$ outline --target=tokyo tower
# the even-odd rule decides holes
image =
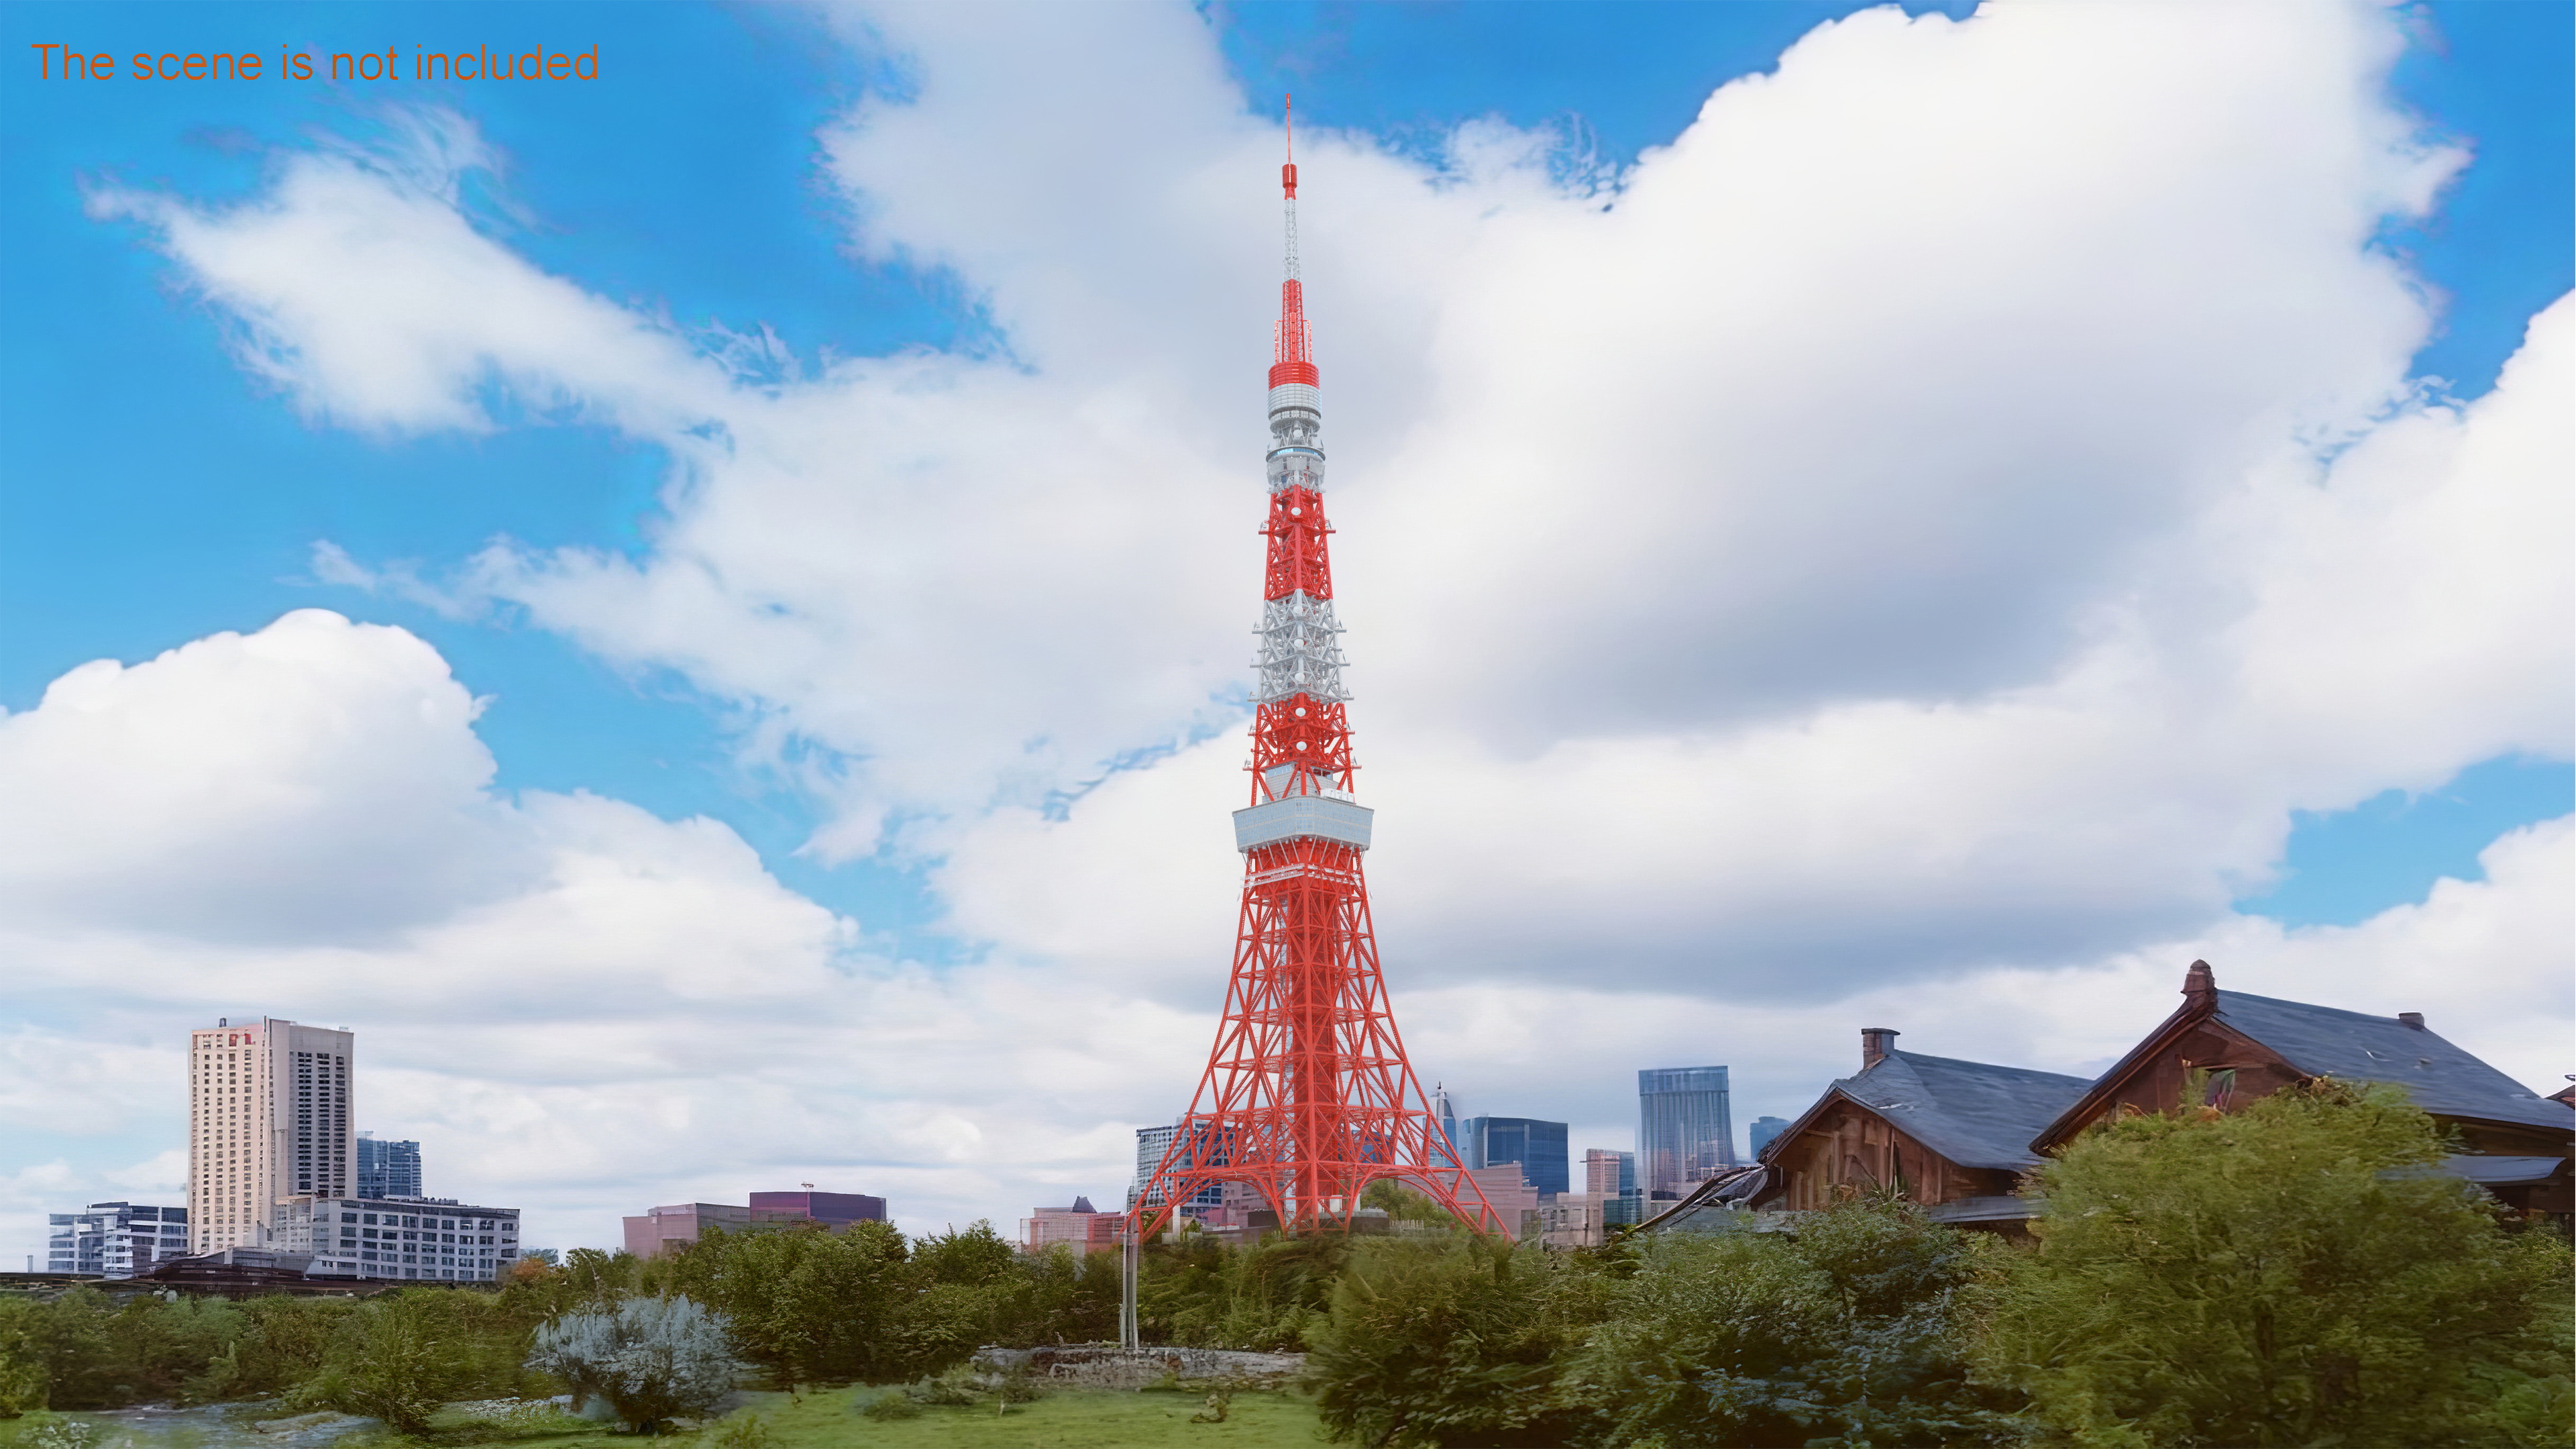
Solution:
[[[1223,1017],[1193,1104],[1136,1200],[1136,1239],[1150,1238],[1183,1205],[1214,1185],[1239,1184],[1271,1210],[1286,1233],[1345,1227],[1369,1183],[1390,1178],[1427,1195],[1478,1232],[1512,1234],[1458,1162],[1407,1060],[1382,981],[1362,866],[1374,812],[1358,803],[1328,557],[1319,384],[1303,307],[1296,229],[1297,175],[1292,153],[1282,172],[1286,214],[1285,277],[1269,382],[1267,553],[1254,700],[1249,806],[1234,813],[1236,846],[1246,857],[1238,936]]]

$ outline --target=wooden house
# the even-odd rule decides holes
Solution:
[[[2020,1174],[2038,1162],[2029,1139],[2091,1085],[2081,1077],[1925,1055],[1896,1049],[1892,1028],[1862,1030],[1862,1069],[1831,1084],[1814,1105],[1769,1142],[1760,1154],[1758,1171],[1711,1183],[1656,1221],[1674,1227],[1698,1227],[1703,1213],[1722,1208],[1799,1211],[1825,1207],[1850,1194],[1893,1189],[1932,1209],[1934,1219],[1955,1224],[2017,1232],[2034,1209],[2012,1194]]]
[[[2383,1017],[2217,989],[2208,963],[2195,960],[2186,973],[2183,1005],[2044,1126],[2028,1143],[2033,1152],[2053,1155],[2093,1122],[2120,1111],[2165,1112],[2181,1107],[2186,1084],[2198,1080],[2201,1103],[2225,1110],[2293,1083],[2327,1077],[2402,1085],[2420,1107],[2455,1134],[2461,1150],[2447,1160],[2447,1169],[2486,1188],[2507,1205],[2524,1211],[2563,1214],[2571,1211],[2570,1160],[2576,1153],[2576,1108],[2537,1094],[2429,1030],[2421,1012]]]

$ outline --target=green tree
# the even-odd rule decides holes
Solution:
[[[1566,1366],[1558,1401],[1584,1412],[1593,1442],[1692,1449],[1753,1445],[1965,1445],[2011,1437],[2010,1398],[1970,1384],[1959,1344],[1962,1288],[1975,1279],[1981,1248],[1965,1235],[1931,1223],[1920,1208],[1890,1196],[1855,1200],[1801,1218],[1794,1233],[1672,1233],[1630,1241],[1631,1273],[1604,1275],[1602,1322]]]
[[[670,1289],[705,1303],[728,1318],[739,1353],[785,1386],[821,1382],[894,1382],[914,1377],[950,1346],[944,1320],[926,1322],[919,1303],[929,1284],[900,1233],[883,1222],[860,1222],[834,1232],[803,1224],[780,1231],[735,1234],[712,1228],[669,1260]]]
[[[2036,1174],[2046,1199],[2037,1252],[2003,1262],[1975,1351],[1985,1375],[2028,1392],[2036,1420],[2064,1442],[2113,1449],[2153,1446],[2391,1446],[2568,1443],[2569,1252],[2553,1234],[2509,1231],[2491,1200],[2435,1169],[2446,1147],[2437,1126],[2396,1088],[2323,1082],[2285,1090],[2226,1115],[2203,1111],[2105,1121]]]
[[[1459,1235],[1425,1239],[1374,1239],[1362,1245],[1332,1287],[1329,1320],[1313,1335],[1310,1364],[1322,1426],[1335,1438],[1381,1449],[1414,1449],[1418,1446],[1567,1443],[1580,1424],[1557,1405],[1551,1389],[1564,1353],[1580,1340],[1590,1315],[1583,1272],[1562,1255]]]

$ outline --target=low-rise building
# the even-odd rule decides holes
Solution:
[[[1768,1143],[1757,1174],[1730,1175],[1692,1198],[1727,1192],[1756,1208],[1795,1211],[1820,1209],[1853,1194],[1894,1191],[1931,1209],[1935,1220],[2019,1232],[2035,1208],[2015,1193],[2021,1174],[2040,1163],[2031,1139],[2092,1085],[2082,1077],[1905,1052],[1894,1047],[1897,1030],[1873,1027],[1862,1029],[1862,1071],[1832,1083],[1814,1104]],[[1671,1212],[1675,1224],[1695,1213]]]
[[[812,1223],[828,1228],[838,1228],[862,1221],[887,1222],[887,1200],[878,1196],[850,1193],[820,1192],[807,1185],[797,1191],[755,1192],[749,1195],[748,1209],[752,1223]]]
[[[807,1223],[834,1230],[861,1221],[887,1221],[887,1200],[873,1195],[816,1191],[808,1184],[797,1191],[752,1192],[746,1205],[691,1203],[656,1206],[641,1215],[622,1218],[624,1250],[640,1258],[660,1257],[699,1240],[710,1226],[731,1232],[773,1230]]]
[[[279,1205],[273,1248],[281,1263],[308,1258],[303,1270],[312,1277],[453,1281],[494,1281],[519,1255],[519,1209],[472,1206],[449,1200],[348,1197],[328,1199],[294,1198]]]
[[[732,1231],[747,1228],[752,1220],[749,1207],[706,1203],[685,1203],[651,1207],[644,1215],[624,1217],[622,1221],[625,1250],[639,1258],[656,1258],[699,1240],[707,1227],[716,1226]]]
[[[1100,1213],[1086,1197],[1078,1197],[1068,1207],[1035,1209],[1032,1216],[1022,1220],[1022,1245],[1026,1251],[1039,1254],[1061,1243],[1079,1253],[1114,1251],[1123,1243],[1118,1231],[1126,1219],[1124,1213]]]
[[[150,1271],[157,1263],[188,1255],[188,1213],[185,1207],[144,1205],[119,1202],[92,1203],[77,1213],[48,1214],[47,1272],[78,1273],[121,1279]]]
[[[2576,1209],[2571,1196],[2570,1157],[2576,1157],[2576,1112],[2531,1090],[2430,1030],[2421,1012],[2386,1017],[2217,989],[2208,962],[2194,961],[2185,974],[2183,1005],[2033,1135],[2032,1150],[2054,1155],[2090,1124],[2124,1109],[2151,1113],[2178,1110],[2188,1088],[2202,1105],[2224,1111],[2297,1082],[2325,1078],[2394,1084],[2457,1138],[2463,1150],[2447,1159],[2446,1167],[2519,1211],[2564,1215]]]

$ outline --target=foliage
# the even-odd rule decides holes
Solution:
[[[623,1422],[639,1432],[652,1433],[672,1418],[705,1413],[731,1392],[740,1367],[731,1354],[725,1320],[686,1297],[665,1299],[633,1298],[604,1311],[572,1313],[541,1326],[534,1335],[530,1365],[553,1374],[571,1386],[577,1396],[597,1395],[607,1400]]]
[[[775,1438],[767,1419],[757,1414],[745,1413],[729,1417],[720,1423],[707,1438],[708,1449],[773,1449]]]
[[[916,1419],[922,1416],[925,1410],[908,1392],[897,1390],[882,1393],[868,1401],[860,1410],[862,1416],[875,1422]]]
[[[1361,1206],[1386,1211],[1392,1220],[1419,1222],[1451,1227],[1459,1225],[1453,1215],[1427,1195],[1404,1186],[1394,1179],[1378,1179],[1363,1190]]]
[[[1980,1243],[1928,1221],[1919,1207],[1890,1196],[1849,1201],[1801,1221],[1796,1234],[1659,1234],[1632,1242],[1634,1271],[1609,1287],[1605,1320],[1567,1365],[1560,1402],[1586,1412],[1594,1437],[1610,1444],[1653,1443],[1665,1446],[1974,1444],[2011,1438],[2010,1400],[1970,1383],[1956,1340],[1964,1310],[1959,1291],[1975,1277]]]
[[[2087,1446],[2515,1444],[2568,1442],[2569,1253],[2552,1233],[2507,1231],[2494,1204],[2457,1180],[2431,1172],[2445,1148],[2435,1124],[2394,1088],[2324,1082],[2254,1101],[2234,1112],[2132,1117],[2098,1124],[2037,1175],[2047,1201],[2038,1252],[2000,1264],[1976,1352],[1985,1373],[2030,1394],[2035,1419],[2063,1441]]]
[[[0,1419],[12,1419],[47,1406],[48,1371],[36,1330],[41,1310],[33,1303],[18,1299],[0,1299]]]
[[[944,1339],[918,1312],[925,1283],[900,1233],[883,1222],[859,1222],[836,1232],[802,1224],[784,1231],[736,1234],[713,1228],[670,1260],[672,1288],[707,1303],[730,1320],[738,1352],[786,1386],[816,1382],[883,1382],[909,1377],[924,1358],[922,1339]]]
[[[1566,1442],[1573,1422],[1556,1410],[1550,1393],[1560,1355],[1579,1341],[1590,1297],[1567,1260],[1535,1246],[1518,1247],[1461,1236],[1370,1240],[1333,1289],[1328,1322],[1315,1337],[1310,1363],[1322,1424],[1333,1437],[1391,1449],[1451,1444]]]
[[[1256,1245],[1238,1246],[1219,1243],[1193,1230],[1149,1244],[1140,1266],[1139,1322],[1146,1339],[1188,1346],[1261,1351],[1303,1352],[1327,1321],[1333,1291],[1352,1255],[1354,1240],[1337,1232],[1293,1238],[1273,1234]]]

